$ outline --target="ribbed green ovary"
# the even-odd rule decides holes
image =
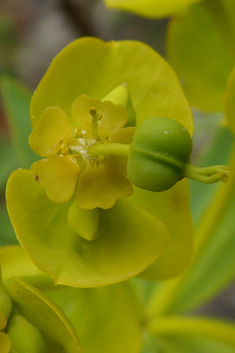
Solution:
[[[130,157],[128,162],[127,171],[128,176],[132,183],[137,186],[152,191],[163,191],[169,189],[178,181],[182,178],[182,173],[187,163],[188,163],[192,148],[192,143],[191,138],[186,129],[178,122],[168,118],[155,117],[146,120],[137,127],[132,144],[130,146]]]

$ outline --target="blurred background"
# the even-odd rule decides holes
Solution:
[[[51,61],[56,54],[69,43],[75,39],[82,36],[93,36],[98,37],[106,41],[111,40],[118,40],[129,39],[142,41],[150,45],[163,55],[166,52],[164,46],[167,20],[150,20],[135,16],[128,13],[108,10],[101,0],[1,0],[0,5],[0,47],[1,51],[0,62],[0,67],[1,73],[8,72],[15,75],[23,82],[32,88],[36,87]]]
[[[168,19],[156,20],[145,19],[128,13],[108,10],[101,0],[0,0],[0,75],[9,74],[17,78],[33,92],[55,55],[73,40],[82,36],[95,36],[106,41],[113,40],[140,40],[150,45],[165,57],[166,32]],[[211,302],[197,310],[196,314],[204,314],[235,319],[235,284],[233,284]],[[10,139],[6,119],[0,102],[0,147],[4,153],[3,148],[10,148]],[[5,230],[6,237],[11,244],[16,242],[14,234],[9,222],[5,224],[4,194],[4,184],[1,188],[1,206],[4,217],[0,215],[1,228]],[[205,125],[205,120],[200,120],[201,114],[195,114],[195,118],[199,120],[196,125],[196,129],[202,131],[198,138],[198,144],[202,145],[202,140],[205,140],[205,131],[201,127]],[[1,172],[5,183],[10,173],[16,166],[12,160],[12,166],[5,170],[0,164]],[[210,115],[206,121],[210,121]]]

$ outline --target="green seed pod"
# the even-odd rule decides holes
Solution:
[[[183,177],[183,172],[185,165],[189,163],[189,161],[192,149],[192,140],[187,130],[178,122],[172,119],[160,117],[155,117],[144,120],[136,129],[133,140],[130,146],[130,156],[127,167],[127,173],[130,180],[133,184],[141,188],[156,192],[164,191],[170,188]]]

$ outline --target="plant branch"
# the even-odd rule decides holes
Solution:
[[[76,5],[73,1],[69,0],[62,0],[60,1],[61,7],[62,9],[80,35],[81,31],[83,36],[96,36],[96,32],[95,29],[92,24],[93,21],[91,20],[89,15],[89,11],[86,11],[86,7],[83,5],[78,3],[77,1]]]

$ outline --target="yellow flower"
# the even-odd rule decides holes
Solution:
[[[33,163],[32,170],[17,170],[12,173],[7,183],[7,199],[8,211],[18,238],[22,246],[37,266],[52,277],[55,283],[79,287],[95,287],[123,281],[136,275],[151,267],[147,276],[152,279],[169,278],[179,273],[184,269],[190,258],[192,245],[192,230],[189,209],[189,201],[187,183],[183,181],[166,192],[156,193],[135,187],[132,195],[132,186],[126,177],[128,156],[127,152],[132,141],[134,130],[148,118],[161,116],[179,121],[192,135],[193,126],[191,113],[175,74],[169,66],[154,50],[142,43],[129,41],[105,43],[96,38],[81,38],[68,46],[53,60],[48,70],[38,86],[32,98],[30,108],[30,116],[33,128],[29,141],[32,149],[44,159]],[[114,151],[118,144],[118,156]]]
[[[72,125],[67,115],[59,106],[49,107],[43,111],[29,138],[29,142],[31,147],[36,154],[46,158],[33,163],[32,168],[36,181],[38,182],[46,189],[48,198],[52,201],[58,203],[62,203],[71,199],[77,188],[76,199],[79,207],[90,210],[98,207],[105,209],[111,208],[115,203],[116,199],[132,195],[132,186],[126,177],[109,164],[109,159],[99,156],[91,156],[88,152],[88,148],[97,144],[107,143],[115,132],[124,127],[128,119],[128,115],[124,105],[119,104],[115,105],[110,101],[106,100],[102,101],[97,98],[91,98],[85,95],[79,95],[71,107]]]

